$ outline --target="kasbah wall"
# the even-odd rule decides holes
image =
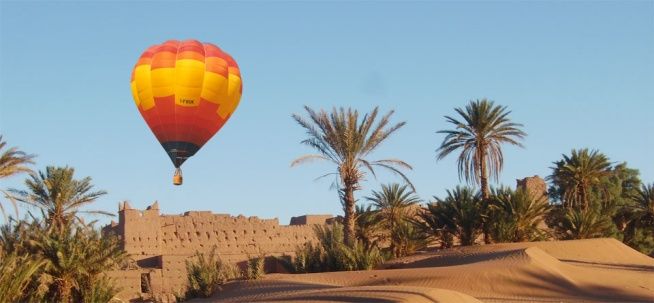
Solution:
[[[119,221],[103,227],[103,233],[112,233],[119,236],[122,248],[129,254],[130,260],[127,268],[110,272],[109,276],[115,279],[117,285],[122,289],[118,297],[124,300],[144,298],[157,299],[163,301],[174,301],[174,294],[183,294],[187,283],[186,262],[198,252],[208,253],[215,247],[216,251],[223,260],[243,266],[249,257],[267,256],[266,271],[271,272],[284,271],[271,257],[285,255],[293,255],[297,247],[315,240],[314,229],[315,224],[324,224],[332,215],[308,215],[291,218],[291,225],[280,225],[278,219],[260,219],[256,217],[232,216],[225,214],[214,214],[209,211],[190,211],[180,215],[161,215],[157,202],[143,210],[134,209],[126,202],[119,205]]]
[[[157,202],[143,210],[134,209],[126,202],[119,205],[119,223],[113,222],[103,228],[103,232],[119,235],[122,247],[130,256],[130,263],[127,269],[113,271],[109,273],[122,290],[118,297],[124,300],[146,298],[166,302],[174,302],[174,296],[183,294],[187,283],[186,262],[198,252],[209,253],[215,246],[217,252],[223,260],[243,266],[249,257],[294,255],[297,247],[316,240],[314,230],[315,224],[325,224],[332,220],[332,215],[308,215],[292,218],[289,225],[280,225],[278,219],[260,219],[256,217],[232,216],[225,214],[214,214],[209,211],[189,211],[181,215],[161,215]],[[537,176],[517,180],[516,187],[527,190],[533,196],[547,198],[547,189],[545,181]],[[266,264],[266,272],[279,272],[284,270],[273,259],[268,258]]]

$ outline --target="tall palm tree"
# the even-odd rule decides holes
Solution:
[[[31,155],[17,149],[17,147],[13,147],[6,149],[5,148],[7,144],[0,135],[0,180],[23,173],[30,173],[31,169],[27,166],[30,164],[34,164],[33,159],[36,155]],[[0,189],[2,193],[13,205],[17,213],[17,206],[15,202],[5,190]],[[4,216],[5,211],[1,202],[0,205],[0,210]]]
[[[291,167],[312,160],[323,160],[331,162],[336,165],[337,171],[323,176],[336,175],[340,176],[338,184],[345,214],[344,219],[344,240],[349,246],[353,246],[355,241],[355,201],[354,192],[360,189],[360,183],[365,177],[367,171],[375,175],[374,167],[380,167],[389,170],[397,174],[412,186],[409,180],[400,169],[413,169],[410,165],[403,161],[397,159],[369,160],[370,154],[374,151],[391,135],[404,126],[405,122],[394,124],[388,124],[394,111],[389,112],[376,121],[379,112],[377,107],[360,119],[358,111],[351,109],[335,108],[329,113],[324,110],[316,111],[306,106],[304,107],[308,114],[308,119],[295,114],[291,117],[306,130],[308,138],[301,142],[315,149],[319,153],[305,155],[293,161]]]
[[[82,221],[77,213],[98,214],[113,216],[113,214],[102,211],[80,211],[79,208],[93,202],[100,197],[107,193],[104,191],[93,191],[93,187],[90,176],[79,180],[74,179],[74,169],[69,167],[58,167],[48,166],[45,172],[42,171],[37,174],[31,174],[29,179],[25,181],[28,191],[12,189],[10,191],[16,200],[39,208],[44,212],[47,227],[61,230],[65,226],[75,220]]]
[[[455,107],[456,112],[461,116],[462,120],[456,119],[450,116],[445,116],[447,121],[456,127],[450,130],[443,130],[436,132],[446,135],[437,151],[439,161],[454,151],[459,150],[458,165],[459,178],[463,178],[470,183],[480,184],[482,199],[487,200],[490,196],[488,179],[490,175],[496,181],[503,167],[504,160],[501,145],[505,143],[522,147],[520,142],[527,134],[521,130],[522,124],[512,122],[508,116],[511,112],[507,110],[506,106],[495,105],[493,101],[483,99],[471,101],[464,109]]]
[[[570,156],[563,154],[563,159],[552,163],[556,166],[550,168],[554,171],[548,178],[557,188],[561,195],[565,207],[579,207],[583,209],[587,209],[589,202],[589,193],[592,187],[601,183],[602,178],[611,173],[611,164],[606,156],[597,150],[591,150],[585,148],[578,150],[573,149]]]
[[[625,232],[625,242],[628,242],[632,240],[637,228],[647,228],[650,230],[654,230],[654,183],[648,184],[643,184],[636,194],[631,197],[634,203],[633,205],[627,207],[627,211],[628,223]]]
[[[404,226],[402,224],[407,222],[411,219],[409,214],[412,207],[418,204],[420,200],[408,186],[409,185],[392,184],[383,184],[381,191],[372,191],[372,196],[366,198],[377,210],[379,214],[382,226],[389,231],[391,236],[390,240],[390,251],[397,257],[401,256],[398,249],[403,239],[399,236],[402,234],[399,229]]]

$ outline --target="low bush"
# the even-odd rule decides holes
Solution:
[[[283,263],[290,272],[295,273],[307,273],[337,271],[368,270],[372,269],[385,260],[377,246],[368,247],[358,240],[351,248],[344,244],[343,227],[340,223],[335,223],[330,226],[316,226],[315,231],[319,243],[308,243],[304,246],[297,248],[295,257],[289,257],[281,259]]]
[[[549,204],[544,196],[538,197],[534,197],[524,190],[514,190],[507,188],[494,189],[490,203],[487,221],[489,232],[495,242],[519,242],[545,240],[547,236],[547,231],[543,229],[545,228],[544,219],[548,215],[550,208]]]
[[[248,280],[255,280],[260,278],[265,275],[265,255],[261,255],[257,257],[248,257],[246,269],[244,271],[243,277]]]
[[[222,285],[231,280],[236,279],[241,277],[241,273],[236,266],[228,262],[223,261],[216,252],[216,247],[213,247],[208,256],[201,252],[197,252],[193,260],[186,260],[188,283],[188,287],[186,295],[187,298],[202,297],[209,297]]]

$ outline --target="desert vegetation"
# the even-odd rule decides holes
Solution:
[[[74,179],[74,169],[67,167],[47,167],[45,171],[32,172],[27,165],[32,163],[33,156],[20,151],[15,147],[3,152],[1,167],[4,176],[20,173],[28,173],[29,177],[25,182],[27,190],[12,189],[3,191],[7,200],[36,207],[41,213],[34,214],[29,211],[26,219],[9,218],[0,230],[0,266],[3,270],[0,276],[0,302],[109,302],[119,290],[113,286],[112,281],[104,274],[107,270],[118,268],[125,259],[125,253],[120,249],[117,239],[110,235],[101,235],[92,222],[87,224],[81,216],[80,206],[90,204],[106,192],[94,191],[90,178]]]
[[[375,245],[367,247],[362,241],[357,240],[351,245],[346,244],[344,237],[344,229],[342,224],[335,223],[328,226],[323,226],[319,225],[315,226],[315,231],[318,239],[317,243],[308,243],[304,246],[297,249],[294,257],[287,256],[281,260],[288,270],[293,273],[307,273],[331,271],[371,270],[385,259],[378,247]]]
[[[344,241],[348,246],[353,247],[355,243],[355,192],[361,189],[361,182],[366,176],[366,171],[375,176],[375,168],[384,168],[397,174],[412,187],[410,181],[400,169],[413,169],[410,165],[399,159],[370,160],[369,156],[387,139],[398,130],[404,126],[405,122],[390,124],[390,119],[394,111],[389,112],[376,121],[379,114],[378,108],[374,108],[370,113],[366,114],[360,119],[358,111],[353,109],[335,108],[330,112],[322,110],[317,111],[305,106],[309,118],[296,114],[292,115],[296,122],[306,130],[308,137],[301,143],[316,150],[318,154],[310,154],[302,156],[292,162],[292,166],[314,160],[320,160],[332,162],[336,167],[336,171],[323,176],[337,175],[339,180],[335,184],[338,189],[344,211],[343,225],[344,229]]]
[[[523,125],[512,121],[508,108],[486,99],[470,101],[465,107],[453,109],[458,117],[446,115],[444,119],[455,128],[437,132],[446,135],[436,151],[438,160],[458,151],[457,168],[460,180],[466,183],[447,190],[445,197],[435,197],[423,204],[406,175],[400,173],[405,184],[382,185],[380,190],[373,190],[366,203],[355,203],[354,191],[359,190],[366,169],[374,175],[373,163],[366,160],[375,149],[360,149],[366,141],[366,134],[378,112],[377,107],[359,123],[358,112],[352,109],[334,109],[331,114],[306,107],[310,120],[305,120],[296,114],[292,116],[310,135],[303,143],[317,150],[321,154],[300,157],[293,165],[314,159],[330,160],[336,164],[339,178],[336,184],[341,202],[344,206],[345,237],[342,244],[339,237],[324,240],[324,230],[317,231],[321,240],[318,246],[310,245],[299,249],[294,262],[296,272],[307,272],[358,269],[363,267],[332,265],[347,263],[348,254],[331,248],[340,246],[366,250],[371,254],[382,258],[401,257],[430,246],[447,248],[456,245],[473,245],[485,243],[516,242],[614,237],[646,254],[654,252],[654,219],[653,185],[642,184],[638,170],[628,167],[626,163],[613,163],[601,151],[584,148],[574,150],[553,162],[551,173],[546,179],[549,183],[548,195],[530,193],[523,189],[513,189],[500,185],[494,187],[490,182],[497,181],[504,165],[502,145],[521,146],[527,135],[522,129]],[[382,136],[374,135],[369,138],[380,138],[374,147],[404,124],[400,123],[390,128]],[[387,123],[384,118],[376,129],[381,130]],[[393,162],[401,167],[411,168],[403,162]]]
[[[195,258],[186,261],[188,284],[188,288],[185,295],[187,299],[198,297],[208,297],[228,281],[239,278],[243,275],[238,268],[234,265],[221,259],[221,258],[216,252],[216,246],[207,254],[197,251]]]

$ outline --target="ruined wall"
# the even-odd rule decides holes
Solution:
[[[214,214],[208,211],[190,211],[180,215],[161,215],[157,202],[143,211],[131,208],[127,202],[119,206],[119,222],[106,226],[103,231],[116,233],[121,239],[122,248],[129,254],[134,268],[126,271],[122,283],[130,285],[121,293],[123,298],[130,299],[135,298],[141,289],[141,273],[150,273],[148,277],[155,285],[154,290],[159,294],[181,293],[187,281],[185,261],[197,252],[208,253],[214,247],[223,260],[242,265],[250,257],[262,255],[270,256],[293,255],[297,247],[316,240],[313,229],[314,224],[324,224],[331,216],[325,215],[311,216],[301,216],[302,220],[293,222],[296,225],[280,225],[278,219],[259,219],[258,217],[232,216],[225,214]],[[113,272],[112,276],[120,276],[120,272]]]
[[[516,189],[522,189],[527,191],[532,197],[537,198],[543,198],[548,199],[547,189],[547,185],[545,181],[537,175],[531,177],[526,177],[522,179],[516,179]]]
[[[292,217],[290,221],[290,225],[297,225],[318,224],[323,224],[327,221],[332,219],[334,217],[331,215],[304,215],[302,216]]]

